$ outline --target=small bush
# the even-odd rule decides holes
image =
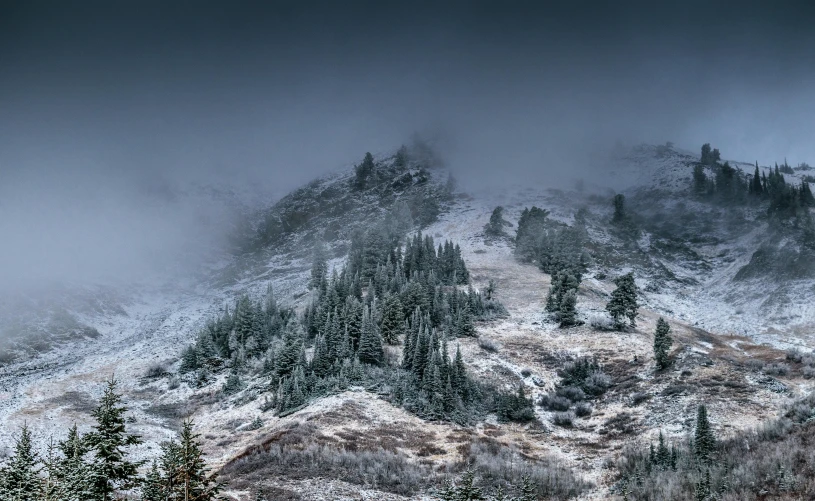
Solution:
[[[484,337],[479,337],[478,342],[479,347],[486,351],[493,353],[498,352],[499,348],[498,344],[494,341],[488,338]]]
[[[606,313],[601,313],[593,313],[589,315],[589,325],[593,328],[597,330],[606,331],[612,331],[616,329],[614,322],[610,315]]]
[[[557,389],[557,395],[566,398],[572,402],[578,402],[586,399],[586,395],[584,391],[578,387],[574,386],[566,386]]]
[[[793,362],[798,363],[802,362],[803,357],[803,353],[797,348],[791,348],[786,351],[786,360]]]
[[[631,405],[635,406],[639,405],[649,399],[651,397],[647,393],[641,392],[636,392],[631,395]]]
[[[815,367],[814,367],[807,366],[802,369],[802,374],[804,378],[810,379],[815,378]]]
[[[765,365],[763,361],[759,359],[750,359],[746,361],[745,366],[750,370],[756,372],[762,371]]]
[[[582,418],[588,417],[592,415],[593,410],[591,405],[586,402],[581,402],[576,405],[574,412],[576,416]]]
[[[575,419],[575,413],[571,411],[567,411],[565,412],[557,412],[553,414],[552,419],[552,423],[558,426],[565,427],[572,427]]]
[[[790,368],[787,364],[779,362],[780,363],[773,363],[765,366],[763,372],[768,375],[779,376],[786,376],[789,372]]]
[[[567,411],[571,405],[571,401],[565,397],[554,395],[550,393],[542,396],[539,402],[540,406],[550,411]]]
[[[525,368],[521,370],[521,374],[524,378],[529,377],[532,373],[531,369]]]
[[[145,377],[150,379],[154,379],[162,377],[167,374],[167,369],[165,365],[160,363],[152,363],[148,368],[145,373]]]

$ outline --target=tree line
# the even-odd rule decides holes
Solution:
[[[0,499],[11,501],[111,501],[121,499],[137,499],[143,501],[158,501],[183,500],[209,501],[218,500],[221,487],[206,465],[198,435],[194,431],[194,423],[189,420],[183,422],[178,438],[161,444],[161,456],[153,460],[150,468],[144,476],[138,472],[147,462],[127,459],[131,449],[143,442],[139,436],[128,432],[125,417],[128,408],[121,403],[122,397],[117,391],[117,380],[111,379],[107,384],[99,404],[92,413],[95,423],[90,432],[81,435],[75,423],[64,440],[55,443],[51,440],[45,447],[45,455],[38,452],[43,449],[33,442],[30,430],[24,425],[16,439],[14,453],[0,468]]]

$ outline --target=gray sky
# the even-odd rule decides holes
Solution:
[[[2,281],[11,282],[61,273],[73,277],[152,263],[156,255],[188,252],[202,231],[188,236],[189,219],[201,220],[198,209],[165,200],[156,203],[155,193],[185,185],[193,179],[206,183],[250,184],[268,191],[283,192],[317,175],[357,161],[365,151],[382,152],[394,148],[416,131],[445,138],[449,163],[460,173],[494,179],[498,170],[544,181],[584,161],[588,153],[616,142],[673,142],[692,150],[709,141],[727,158],[768,163],[787,157],[790,162],[815,161],[812,120],[815,115],[815,15],[806,2],[452,2],[216,2],[188,1],[54,2],[20,1],[0,3],[0,225],[6,242],[16,242],[0,252]]]

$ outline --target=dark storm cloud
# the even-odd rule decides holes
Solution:
[[[358,160],[364,151],[388,151],[416,131],[441,136],[454,169],[497,179],[496,170],[543,179],[558,178],[557,172],[587,163],[594,152],[616,142],[673,141],[692,150],[709,140],[729,158],[769,162],[786,156],[791,163],[815,159],[811,122],[815,107],[815,34],[812,8],[803,2],[433,2],[19,2],[3,3],[0,13],[0,164],[5,229],[22,245],[13,256],[0,255],[8,264],[23,255],[36,256],[42,276],[66,267],[57,257],[67,247],[115,270],[121,263],[108,257],[120,252],[138,257],[184,246],[186,216],[166,217],[170,207],[144,211],[143,186],[153,191],[198,180],[249,184],[282,192],[325,171]],[[60,227],[56,244],[46,245],[55,227]],[[93,245],[72,238],[77,232]]]

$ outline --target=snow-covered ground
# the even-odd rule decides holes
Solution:
[[[540,186],[491,189],[463,196],[424,233],[459,243],[477,289],[492,279],[498,283],[497,298],[507,306],[511,317],[477,326],[480,335],[494,339],[500,346],[498,353],[488,354],[472,339],[459,340],[466,361],[476,375],[512,384],[522,380],[534,398],[552,389],[557,375],[549,357],[597,354],[640,383],[653,379],[650,363],[651,336],[658,315],[670,320],[684,357],[711,356],[723,350],[733,357],[749,356],[761,342],[782,347],[793,343],[811,350],[814,344],[809,329],[815,326],[815,306],[811,301],[814,283],[792,283],[785,289],[786,299],[768,314],[767,299],[778,287],[764,282],[733,282],[733,275],[749,261],[762,229],[693,249],[715,267],[677,259],[660,263],[682,281],[665,281],[652,288],[653,274],[637,274],[643,294],[639,329],[628,333],[599,332],[586,326],[561,331],[543,313],[550,278],[532,265],[517,262],[509,240],[485,241],[482,230],[495,206],[504,206],[506,218],[515,224],[522,210],[533,205],[551,210],[552,218],[571,224],[578,207],[588,208],[588,233],[596,244],[612,247],[618,244],[606,227],[611,216],[610,195],[592,195],[590,182],[586,193],[571,193]],[[134,288],[121,303],[122,311],[78,314],[83,322],[98,329],[100,338],[66,345],[32,359],[0,367],[0,456],[9,450],[19,427],[27,423],[38,440],[60,439],[74,420],[85,430],[89,427],[88,411],[102,392],[104,380],[114,375],[119,380],[134,421],[129,425],[146,440],[137,453],[141,457],[154,457],[159,443],[173,435],[177,423],[153,411],[159,405],[189,413],[197,420],[211,462],[219,466],[285,424],[330,412],[350,401],[364,408],[365,422],[343,426],[389,426],[395,424],[431,429],[442,444],[455,428],[445,424],[429,424],[364,392],[349,392],[324,399],[282,420],[261,412],[259,400],[238,404],[211,398],[219,383],[197,391],[184,384],[172,389],[168,378],[151,380],[144,377],[151,364],[163,364],[170,368],[204,323],[243,292],[260,298],[270,281],[280,302],[299,306],[305,299],[309,263],[304,258],[277,254],[260,265],[237,271],[238,280],[222,285],[210,275],[197,284],[157,289]],[[632,407],[622,392],[574,430],[551,426],[548,411],[536,409],[546,431],[530,431],[514,424],[503,427],[504,443],[524,445],[533,455],[554,455],[585,473],[585,477],[602,485],[608,473],[602,466],[609,452],[577,445],[597,440],[606,418],[629,411],[650,437],[660,429],[675,437],[687,431],[685,420],[698,398],[692,394],[653,402],[647,407]],[[609,166],[616,189],[630,194],[647,187],[677,194],[687,189],[691,173],[689,157],[679,153],[658,158],[645,148],[623,156]],[[745,428],[769,416],[786,397],[763,389],[736,400],[725,398],[711,406],[714,421],[724,429]],[[583,319],[601,315],[615,276],[631,268],[623,262],[618,269],[591,267],[581,287],[577,305]],[[386,499],[371,492],[333,481],[334,499]],[[740,382],[746,377],[719,363],[714,368],[694,367],[695,378],[711,373]],[[657,244],[658,237],[646,233],[635,244],[646,254]],[[288,487],[316,492],[328,485],[289,481]],[[260,430],[242,432],[240,427],[262,414],[265,424]],[[716,343],[701,338],[694,326],[716,335]],[[589,498],[602,499],[605,491],[598,491]],[[453,459],[454,450],[437,459]],[[533,376],[523,377],[521,370],[529,369]],[[235,265],[225,261],[218,269]]]

